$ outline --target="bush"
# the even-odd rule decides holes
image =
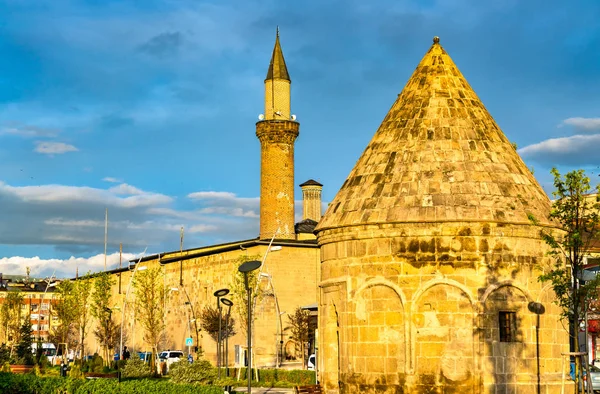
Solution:
[[[94,353],[94,354],[91,361],[87,361],[90,363],[89,372],[103,372],[104,368],[104,364],[103,359],[98,353]]]
[[[217,377],[217,370],[206,360],[198,360],[190,364],[190,363],[184,360],[171,364],[169,371],[172,381],[177,383],[213,384]]]
[[[121,376],[128,378],[140,378],[151,377],[153,374],[151,370],[150,366],[143,361],[138,358],[127,360],[121,370]]]
[[[0,364],[3,364],[10,361],[10,349],[6,344],[2,344],[0,347]]]
[[[125,381],[120,383],[115,379],[97,379],[89,380],[52,377],[48,378],[37,377],[31,374],[22,374],[0,373],[0,393],[23,394],[54,394],[58,393],[81,394],[111,394],[115,393],[126,394],[145,394],[149,393],[164,394],[220,394],[224,391],[221,387],[211,386],[181,385],[158,379],[147,379],[132,381]]]

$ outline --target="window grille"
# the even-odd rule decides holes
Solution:
[[[517,326],[516,312],[500,311],[499,314],[499,338],[500,342],[516,342]]]

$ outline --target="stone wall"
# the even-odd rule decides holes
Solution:
[[[258,245],[250,248],[241,248],[182,261],[183,286],[180,285],[180,263],[176,262],[160,265],[157,259],[141,262],[139,266],[145,266],[149,268],[161,267],[164,274],[164,284],[167,289],[177,288],[177,291],[170,291],[166,297],[165,336],[161,349],[177,349],[186,351],[185,338],[191,335],[196,343],[196,337],[189,331],[188,320],[193,317],[190,306],[186,304],[188,296],[197,318],[202,309],[207,305],[216,306],[216,299],[212,293],[221,288],[231,288],[232,279],[237,270],[239,264],[238,260],[242,255],[262,257],[266,251],[267,245]],[[276,351],[281,338],[280,327],[275,304],[275,296],[279,304],[279,311],[292,314],[295,308],[317,302],[316,286],[318,274],[319,248],[313,244],[295,246],[283,244],[281,250],[270,252],[262,271],[270,276],[272,287],[268,286],[270,278],[265,275],[261,282],[261,286],[268,293],[256,307],[255,342],[254,354],[256,365],[274,365],[276,361]],[[150,346],[144,342],[142,329],[133,307],[133,288],[125,308],[126,345],[136,350],[150,350]],[[114,280],[112,303],[119,308],[113,308],[113,317],[120,323],[124,299],[132,273],[131,271],[124,271],[121,278],[121,294],[119,294],[119,274],[112,274]],[[233,365],[234,349],[236,344],[246,348],[245,331],[241,328],[237,310],[235,306],[231,316],[236,320],[235,328],[238,334],[229,339],[229,361]],[[216,344],[207,333],[199,332],[200,344],[205,353],[205,358],[216,364]],[[89,334],[87,344],[88,351],[93,353],[99,348],[92,334]],[[290,340],[286,313],[282,317],[284,341]],[[180,253],[174,253],[161,256],[163,260],[175,257]],[[97,322],[92,322],[90,333]],[[183,254],[198,252],[198,250],[192,250]]]
[[[539,229],[534,226],[468,222],[442,223],[365,225],[324,231],[319,234],[322,264],[320,314],[321,354],[319,358],[325,386],[329,393],[392,393],[463,392],[476,393],[537,392],[536,316],[527,307],[530,301],[541,302],[547,310],[540,320],[540,377],[542,393],[560,392],[562,352],[568,352],[568,337],[559,320],[560,311],[552,302],[552,293],[537,280],[539,269],[549,262],[544,254],[546,247],[539,237]],[[499,340],[499,312],[515,313],[516,322],[512,340],[505,342]]]

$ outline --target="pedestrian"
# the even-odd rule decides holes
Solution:
[[[123,359],[126,360],[130,359],[130,353],[128,349],[127,350],[127,346],[125,346],[123,350]]]

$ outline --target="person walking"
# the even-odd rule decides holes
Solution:
[[[123,350],[123,359],[126,360],[130,359],[130,353],[126,345]]]

